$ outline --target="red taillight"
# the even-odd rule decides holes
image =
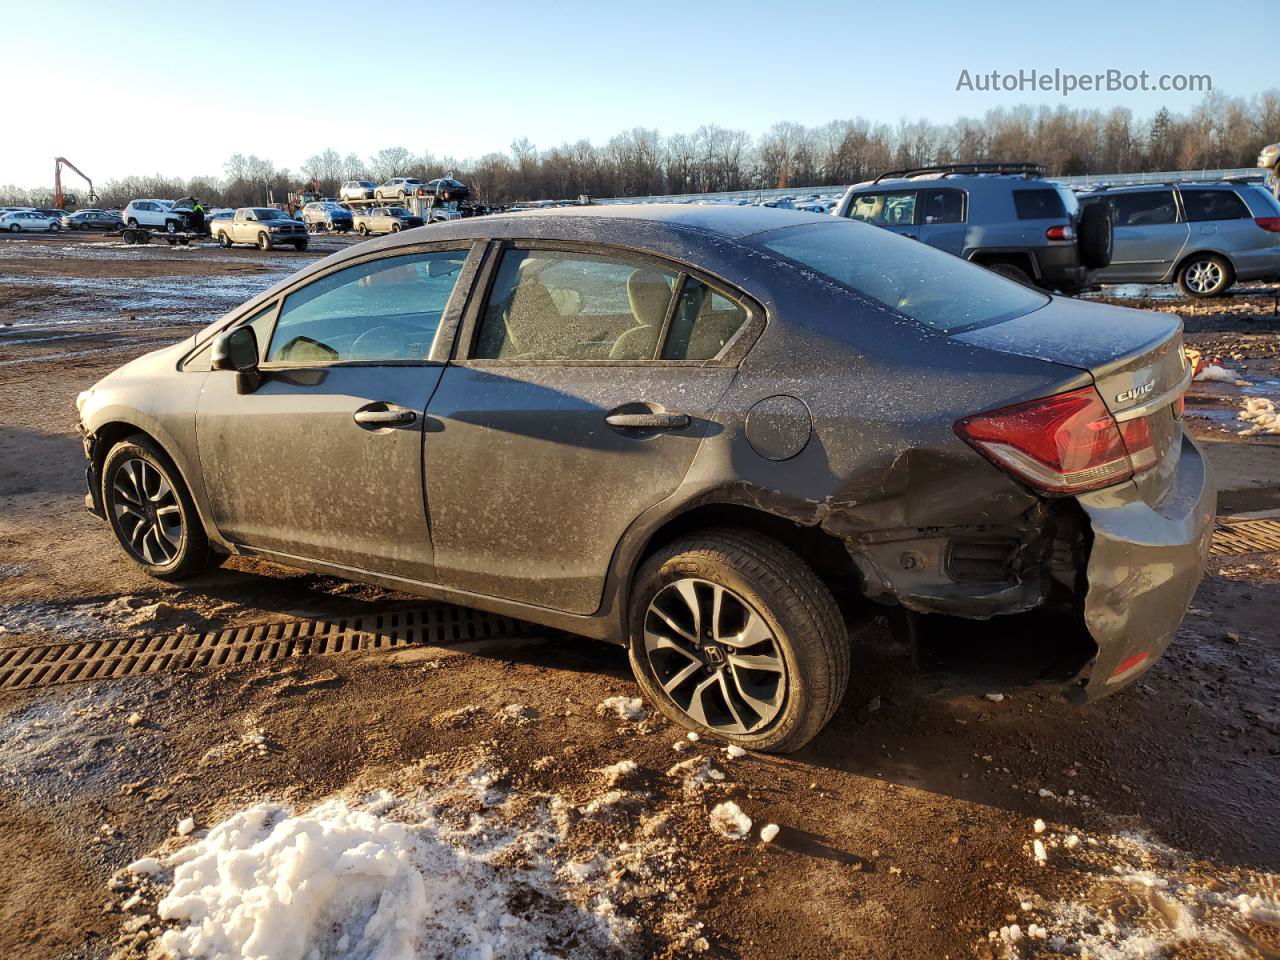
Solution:
[[[1254,220],[1259,227],[1268,232],[1276,232],[1280,233],[1280,217],[1259,217]]]
[[[1048,228],[1045,235],[1048,240],[1067,241],[1074,239],[1074,231],[1070,224],[1066,225],[1056,225]]]
[[[958,435],[996,463],[1039,489],[1055,493],[1073,494],[1113,485],[1155,465],[1155,452],[1149,424],[1144,417],[1118,424],[1093,386],[1039,400],[1021,404],[962,420],[954,426]]]

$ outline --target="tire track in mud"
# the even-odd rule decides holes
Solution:
[[[299,657],[397,650],[417,645],[444,645],[528,635],[537,629],[523,621],[455,606],[439,604],[414,609],[323,620],[298,619],[198,633],[180,632],[134,637],[87,640],[0,649],[0,691],[158,673],[273,661]]]

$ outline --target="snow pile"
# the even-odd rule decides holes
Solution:
[[[704,932],[686,905],[702,868],[678,828],[677,807],[650,809],[647,793],[613,785],[640,772],[634,761],[623,760],[595,772],[606,780],[606,792],[597,796],[599,782],[563,794],[512,787],[510,773],[486,745],[471,745],[428,757],[390,776],[395,791],[350,788],[305,808],[268,800],[237,811],[203,830],[218,817],[202,816],[200,828],[183,838],[173,837],[114,876],[109,885],[123,918],[120,943],[178,960],[473,960],[631,957],[659,946],[678,955],[708,950]],[[750,821],[732,804],[712,815],[727,837],[750,828]],[[709,851],[716,842],[710,831],[699,830]]]
[[[618,696],[608,697],[598,705],[596,711],[598,715],[605,716],[612,713],[620,719],[628,721],[637,721],[642,720],[646,717],[648,712],[641,698],[629,698]]]
[[[752,821],[740,808],[734,801],[725,801],[714,807],[710,814],[710,824],[716,832],[730,839],[741,839],[751,833]]]
[[[1243,408],[1237,415],[1237,419],[1251,423],[1251,426],[1239,431],[1237,435],[1246,436],[1261,434],[1280,434],[1280,417],[1277,413],[1274,402],[1268,398],[1246,398],[1243,403]]]
[[[1235,384],[1241,378],[1238,372],[1217,364],[1206,365],[1193,379],[1197,381],[1211,381]]]
[[[1238,957],[1273,956],[1280,941],[1280,874],[1216,865],[1191,857],[1138,833],[1095,836],[1045,834],[1034,841],[1038,861],[1041,845],[1054,852],[1054,883],[1063,885],[1057,901],[1046,903],[1038,897],[1021,900],[1027,923],[1015,930],[1016,924],[989,933],[989,939],[1005,945],[1004,957],[1022,956],[1011,945],[1024,938],[1044,940],[1052,954],[1118,960],[1147,960],[1158,957]]]
[[[564,918],[516,916],[508,908],[514,887],[481,857],[450,842],[431,819],[411,826],[338,799],[298,815],[277,804],[262,803],[234,815],[176,856],[172,891],[157,904],[160,917],[181,925],[162,934],[160,945],[176,957],[269,957],[275,960],[305,960],[313,955],[395,960],[424,956],[524,956],[546,944]],[[609,924],[589,914],[576,920],[598,948],[610,942]]]

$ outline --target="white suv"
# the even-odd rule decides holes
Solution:
[[[170,212],[174,201],[158,199],[137,199],[130,202],[121,214],[125,224],[131,226],[154,227],[163,228],[171,232],[184,229],[184,222],[181,216]]]

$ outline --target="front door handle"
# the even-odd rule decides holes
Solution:
[[[414,423],[418,417],[413,410],[399,407],[395,407],[384,402],[377,402],[366,405],[355,411],[353,418],[356,423],[362,426],[379,427],[406,425]]]
[[[684,414],[662,413],[615,413],[607,416],[604,421],[610,426],[624,428],[653,429],[681,429],[687,427],[690,423],[690,417]]]

